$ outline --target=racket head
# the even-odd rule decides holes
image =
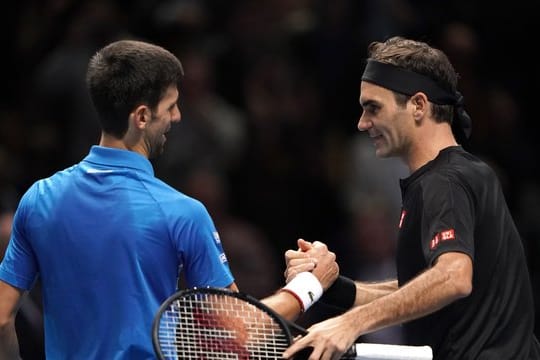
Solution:
[[[271,309],[250,295],[222,288],[204,287],[178,291],[163,302],[155,315],[152,328],[152,340],[155,352],[160,360],[177,359],[266,359],[281,359],[282,352],[292,343],[293,337],[290,329],[286,322]]]

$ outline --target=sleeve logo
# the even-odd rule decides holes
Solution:
[[[449,230],[442,231],[436,234],[430,242],[430,249],[433,250],[438,246],[441,242],[451,240],[455,240],[455,233],[454,229],[447,229]]]
[[[220,237],[218,232],[216,231],[213,232],[213,237],[216,243],[219,244],[221,243]]]

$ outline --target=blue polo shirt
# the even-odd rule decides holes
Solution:
[[[206,209],[200,202],[181,193],[154,177],[152,165],[146,158],[134,152],[97,146],[93,146],[87,156],[80,163],[34,183],[22,198],[15,215],[12,236],[4,259],[0,266],[0,279],[18,288],[29,290],[39,276],[42,284],[45,328],[45,345],[47,359],[155,359],[151,341],[151,329],[153,317],[162,302],[176,290],[179,272],[183,271],[188,286],[228,286],[234,281],[214,225]]]

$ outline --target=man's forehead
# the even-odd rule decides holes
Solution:
[[[179,90],[177,86],[173,85],[169,86],[171,87],[168,87],[165,93],[165,97],[173,98],[179,96]]]
[[[389,96],[392,96],[392,91],[383,87],[377,85],[366,81],[361,81],[360,86],[360,95],[359,99],[362,101],[372,100],[383,99]]]

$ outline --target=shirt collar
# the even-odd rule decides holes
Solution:
[[[136,152],[122,149],[93,145],[90,150],[89,154],[82,160],[84,161],[109,167],[126,168],[130,168],[142,171],[151,175],[154,176],[154,170],[152,164],[147,158]]]

